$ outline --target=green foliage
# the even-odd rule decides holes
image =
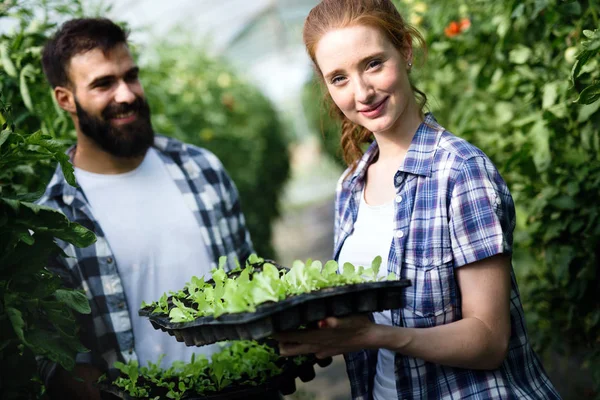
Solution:
[[[596,2],[531,1],[483,3],[474,1],[452,2],[430,6],[423,26],[430,48],[429,68],[417,69],[416,81],[431,98],[431,106],[439,120],[449,128],[482,148],[496,163],[507,181],[517,204],[520,221],[515,244],[517,251],[529,253],[535,263],[522,272],[523,265],[515,264],[520,277],[530,336],[537,349],[568,352],[570,348],[588,348],[586,364],[593,371],[600,371],[600,360],[596,345],[600,340],[600,304],[597,294],[600,284],[598,275],[600,231],[598,227],[600,208],[595,198],[600,191],[600,168],[599,103],[593,95],[598,78],[597,35],[588,31],[588,40],[580,46],[585,29],[598,26]],[[443,38],[445,25],[462,18],[469,18],[472,26],[456,36]]]
[[[208,149],[215,153],[223,163],[239,190],[243,212],[257,252],[274,257],[274,251],[271,244],[271,225],[279,214],[278,200],[289,173],[289,160],[286,135],[272,105],[259,91],[235,75],[227,65],[226,61],[209,57],[204,50],[188,41],[175,43],[156,43],[152,50],[160,56],[142,68],[142,79],[153,115],[153,125],[156,131]]]
[[[62,251],[55,242],[56,237],[80,247],[88,246],[96,240],[94,234],[78,224],[72,223],[62,214],[52,209],[29,202],[35,200],[37,195],[27,191],[27,187],[14,181],[15,177],[34,173],[30,166],[41,160],[60,161],[66,176],[73,182],[73,172],[71,164],[64,160],[61,147],[50,137],[38,131],[32,134],[19,134],[5,126],[0,135],[0,321],[0,370],[2,377],[0,384],[0,395],[3,399],[20,398],[34,398],[40,390],[35,356],[43,356],[58,363],[68,370],[73,369],[76,352],[85,351],[77,338],[77,326],[73,312],[90,313],[90,308],[84,292],[61,288],[61,279],[45,269],[46,260]],[[5,107],[0,102],[0,111],[4,119],[9,119]]]
[[[168,315],[171,322],[188,322],[200,317],[212,315],[216,318],[226,313],[255,312],[257,306],[265,302],[277,302],[292,296],[319,290],[323,288],[383,280],[377,276],[382,257],[376,257],[370,267],[356,267],[350,263],[343,264],[342,273],[338,273],[339,266],[336,261],[330,260],[324,265],[319,261],[307,260],[306,263],[298,260],[294,261],[291,269],[280,269],[253,254],[248,260],[245,267],[233,271],[228,275],[222,267],[212,270],[212,279],[207,281],[194,276],[186,285],[184,289],[176,293],[172,292],[170,298],[165,294],[156,302],[149,304],[143,303],[142,308],[151,309],[154,314]],[[398,279],[393,273],[386,278],[392,280]],[[260,270],[254,267],[260,265]]]
[[[160,369],[160,360],[156,363],[149,362],[147,367],[139,368],[137,361],[132,361],[127,364],[119,362],[115,363],[115,367],[120,370],[121,376],[114,381],[115,385],[123,389],[133,397],[182,399],[190,395],[210,395],[228,388],[242,386],[257,386],[263,384],[270,378],[282,373],[284,369],[280,366],[288,359],[278,356],[272,347],[252,341],[237,341],[229,343],[219,352],[212,355],[210,364],[205,355],[192,355],[190,362],[177,361],[167,369]],[[305,356],[298,356],[290,359],[296,366],[307,360]]]
[[[0,318],[2,322],[0,330],[0,396],[4,399],[36,398],[40,393],[42,384],[37,375],[36,357],[41,356],[58,363],[67,370],[73,369],[76,353],[86,351],[79,342],[75,313],[90,313],[90,308],[84,292],[62,288],[61,279],[45,269],[47,260],[62,251],[55,243],[55,237],[81,247],[95,242],[94,234],[81,226],[70,222],[60,212],[31,203],[39,198],[57,163],[60,164],[70,184],[74,184],[73,169],[64,152],[65,146],[64,139],[70,138],[72,130],[68,119],[54,104],[52,93],[42,74],[40,60],[41,48],[52,26],[46,16],[35,12],[32,4],[5,2],[0,7],[0,20],[9,16],[18,22],[14,30],[0,37],[0,154]],[[78,0],[66,1],[45,1],[47,7],[55,7],[57,13],[76,13],[82,9]]]
[[[585,30],[582,33],[589,39],[582,42],[582,46],[583,50],[576,57],[577,60],[574,65],[572,71],[572,79],[574,84],[577,84],[578,78],[584,72],[584,68],[588,62],[598,61],[594,58],[600,53],[600,33],[597,29],[593,31]],[[576,102],[587,105],[595,103],[600,99],[600,84],[596,79],[581,90],[580,94]]]
[[[9,1],[0,6],[0,18],[10,18],[18,23],[10,32],[5,32],[0,38],[0,60],[3,73],[0,79],[0,91],[4,93],[4,101],[11,105],[14,122],[23,132],[34,132],[40,130],[44,134],[53,136],[57,139],[74,139],[71,121],[67,115],[61,111],[55,102],[51,89],[42,72],[41,57],[42,48],[49,34],[57,25],[51,21],[48,11],[52,10],[55,18],[62,15],[74,16],[83,15],[82,3],[78,0],[45,0],[36,3]],[[35,12],[36,6],[40,7],[39,12]]]
[[[50,21],[49,10],[53,11],[55,17],[65,15],[75,16],[84,14],[80,0],[41,0],[35,4],[31,2],[4,2],[0,7],[0,21],[10,19],[16,23],[12,30],[4,33],[0,37],[0,95],[13,119],[12,121],[20,132],[35,132],[40,131],[39,135],[50,135],[57,141],[52,144],[54,154],[62,145],[63,152],[67,143],[71,142],[75,136],[71,120],[55,103],[52,91],[43,74],[41,62],[41,54],[42,48],[50,32],[55,28],[55,24]],[[55,162],[52,158],[40,156],[36,159],[24,160],[21,168],[11,171],[16,175],[10,178],[15,184],[28,188],[29,192],[37,193],[42,190],[54,171]],[[7,123],[5,115],[0,115],[0,124]],[[7,176],[0,176],[0,180],[6,180]],[[36,7],[40,12],[35,13]]]

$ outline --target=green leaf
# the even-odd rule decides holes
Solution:
[[[514,117],[513,104],[506,102],[499,102],[494,105],[494,109],[496,117],[496,120],[499,125],[503,125],[511,121]]]
[[[82,314],[87,314],[91,313],[91,309],[87,298],[84,292],[76,290],[68,289],[58,289],[54,294],[55,298],[59,301],[63,303],[72,309]]]
[[[5,143],[9,136],[13,134],[10,130],[3,130],[0,134],[0,149],[4,143]]]
[[[581,15],[582,11],[581,4],[577,1],[569,1],[568,3],[564,4],[560,7],[561,12],[572,15],[577,16]]]
[[[8,75],[14,78],[18,77],[17,76],[17,71],[12,61],[8,52],[8,43],[4,40],[0,45],[0,59],[3,68]]]
[[[572,68],[571,77],[573,83],[577,77],[578,78],[584,65],[593,57],[599,52],[597,51],[584,50],[584,51],[577,55],[577,60]]]
[[[549,132],[543,119],[534,124],[530,132],[531,137],[534,145],[535,150],[533,154],[533,160],[537,170],[541,172],[546,170],[550,164],[551,160],[551,157],[549,141]]]
[[[338,263],[334,260],[330,260],[328,261],[327,261],[323,269],[323,272],[327,275],[325,276],[333,275],[337,274],[339,268]]]
[[[590,104],[596,102],[600,97],[600,81],[594,84],[585,88],[580,94],[578,98],[575,102],[582,104]]]
[[[27,109],[32,112],[34,111],[32,102],[27,81],[27,77],[32,73],[33,67],[30,63],[21,70],[20,75],[20,93],[23,101]]]
[[[558,82],[549,82],[544,85],[543,90],[543,95],[542,108],[547,109],[555,104],[558,96]]]
[[[25,339],[24,334],[25,322],[22,315],[21,311],[13,307],[6,307],[5,310],[11,322],[14,331],[17,336],[24,344],[29,343]]]
[[[17,233],[19,240],[20,240],[28,245],[33,245],[35,242],[34,237],[30,234],[28,230],[21,230],[23,231]]]
[[[377,277],[382,261],[382,257],[380,256],[376,256],[372,262],[371,267],[373,270],[375,277]]]
[[[532,54],[532,50],[528,47],[520,45],[514,49],[509,52],[509,61],[515,64],[524,64],[528,61]]]
[[[517,5],[511,15],[511,18],[515,19],[520,17],[524,14],[525,6],[522,2],[521,4]]]
[[[578,204],[575,200],[575,199],[570,196],[564,195],[557,197],[550,200],[550,204],[551,204],[556,207],[563,210],[573,210],[577,208]]]
[[[594,102],[594,103],[582,105],[579,110],[577,120],[577,122],[582,123],[586,122],[591,116],[597,112],[600,107],[600,102]]]

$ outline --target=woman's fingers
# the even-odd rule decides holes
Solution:
[[[339,327],[340,325],[340,321],[338,318],[332,317],[328,317],[323,320],[319,321],[319,328],[328,328],[335,329]]]

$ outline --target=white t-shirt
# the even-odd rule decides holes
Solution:
[[[136,355],[141,366],[147,365],[147,361],[156,362],[160,354],[165,354],[161,366],[168,367],[176,360],[188,361],[193,353],[202,353],[208,356],[219,350],[218,345],[198,347],[189,347],[164,332],[154,329],[146,317],[138,317],[138,311],[143,301],[149,302],[158,300],[163,293],[182,289],[192,276],[210,275],[211,261],[197,221],[191,210],[185,203],[182,195],[155,149],[150,148],[141,164],[134,170],[124,174],[110,175],[92,173],[75,168],[76,181],[82,188],[90,204],[93,215],[100,225],[112,250],[123,286],[132,322]]]
[[[361,266],[369,267],[376,256],[381,256],[382,261],[378,275],[384,277],[388,275],[387,262],[393,238],[394,224],[394,201],[373,207],[365,202],[363,191],[353,232],[344,242],[339,255],[338,262],[341,270],[345,262],[349,262],[356,266]],[[379,349],[373,390],[374,400],[388,400],[397,398],[394,361],[395,353],[386,349]],[[373,314],[376,324],[392,325],[390,309]]]

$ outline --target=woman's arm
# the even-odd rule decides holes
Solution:
[[[434,363],[471,369],[494,369],[500,366],[504,359],[507,351],[511,328],[510,323],[510,301],[511,279],[510,255],[496,255],[456,269],[456,275],[462,298],[462,319],[445,325],[428,328],[407,328],[373,324],[366,316],[358,316],[340,319],[328,318],[321,329],[305,332],[299,331],[279,334],[275,337],[280,341],[281,354],[287,356],[296,354],[315,353],[321,358],[365,348],[385,348],[407,356],[419,358]]]

